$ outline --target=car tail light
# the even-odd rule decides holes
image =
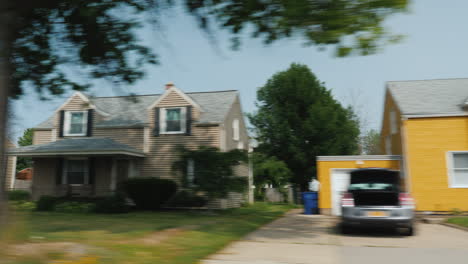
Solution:
[[[344,193],[342,199],[342,206],[345,207],[353,207],[355,206],[354,199],[352,193]]]
[[[414,200],[409,193],[400,193],[399,196],[399,201],[401,206],[410,206],[410,207],[414,206]]]

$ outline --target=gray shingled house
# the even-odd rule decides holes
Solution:
[[[42,195],[50,195],[61,196],[67,194],[78,196],[103,196],[115,191],[119,182],[125,179],[135,177],[155,177],[171,179],[180,182],[180,178],[171,169],[173,163],[178,157],[174,150],[176,146],[184,146],[192,148],[203,145],[216,147],[223,151],[236,148],[248,150],[249,141],[238,92],[233,90],[225,91],[185,93],[171,84],[167,84],[164,94],[109,97],[91,97],[79,92],[75,93],[46,120],[34,128],[33,145],[10,150],[9,155],[32,157],[34,162],[34,174],[32,188],[32,196],[36,199]],[[212,201],[209,206],[223,208],[239,206],[247,197],[238,193],[231,193],[227,199]],[[235,169],[237,176],[249,177],[248,165],[241,165]]]

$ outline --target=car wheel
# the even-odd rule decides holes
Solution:
[[[342,234],[350,234],[351,232],[351,230],[349,226],[344,224],[341,224],[340,229]]]
[[[406,232],[405,235],[408,236],[413,236],[414,234],[414,228],[415,227],[411,226],[409,227],[408,227]]]

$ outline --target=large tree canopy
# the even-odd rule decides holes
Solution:
[[[259,144],[258,151],[284,161],[293,174],[293,182],[305,189],[309,180],[316,175],[315,159],[319,155],[338,155],[355,154],[358,149],[359,128],[356,116],[350,108],[344,108],[336,101],[325,87],[305,65],[292,64],[288,70],[276,74],[262,87],[258,90],[257,97],[258,111],[250,116],[250,121],[254,127],[255,134]]]
[[[130,84],[144,76],[143,67],[146,63],[156,63],[156,57],[148,47],[140,45],[135,30],[148,20],[158,24],[160,10],[170,11],[170,7],[180,4],[185,5],[187,11],[196,17],[200,27],[211,35],[216,27],[229,29],[233,37],[233,44],[237,45],[246,28],[252,33],[252,37],[262,38],[266,43],[289,37],[301,37],[306,44],[323,46],[336,45],[338,56],[345,56],[356,50],[360,54],[374,53],[378,47],[396,39],[384,29],[382,23],[388,15],[404,11],[407,6],[407,0],[272,0],[180,0],[44,0],[38,1],[26,0],[4,1],[0,7],[1,21],[8,32],[0,39],[3,55],[9,57],[10,67],[10,83],[13,96],[21,95],[26,87],[32,87],[44,94],[60,94],[68,89],[83,90],[89,86],[89,80],[96,78],[104,78],[124,84]],[[78,82],[66,73],[71,71],[77,71],[82,79]]]
[[[151,7],[150,1],[140,0],[122,0],[118,1],[110,0],[68,0],[26,1],[11,1],[10,5],[12,12],[12,31],[10,35],[10,42],[11,83],[13,90],[13,96],[21,95],[28,84],[41,92],[49,92],[53,95],[63,93],[66,89],[83,90],[89,85],[86,81],[92,78],[106,78],[112,81],[130,84],[144,75],[141,68],[145,63],[155,63],[155,56],[150,52],[149,48],[139,45],[135,33],[135,29],[139,24],[135,14],[146,10]],[[65,73],[70,67],[87,75],[84,82],[78,83]]]

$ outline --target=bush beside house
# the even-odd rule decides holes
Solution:
[[[161,208],[163,204],[169,200],[177,191],[177,185],[174,181],[165,179],[151,178],[132,178],[134,179],[129,179],[123,182],[122,185],[123,190],[128,196],[135,204],[137,209],[142,210],[155,210]]]
[[[30,200],[31,196],[31,195],[28,191],[22,190],[13,190],[8,192],[8,200],[13,201],[26,201]]]

